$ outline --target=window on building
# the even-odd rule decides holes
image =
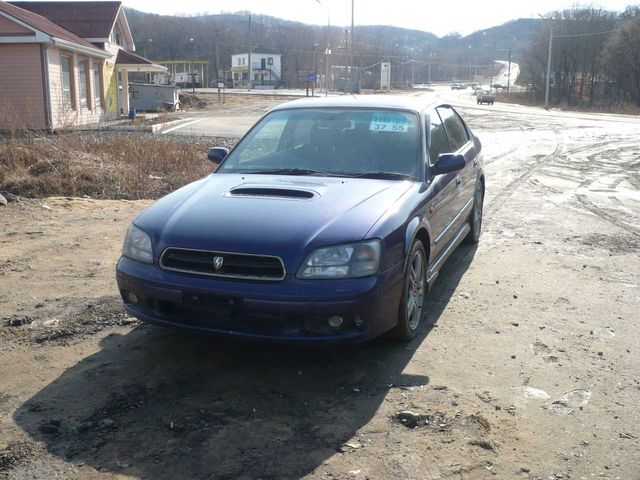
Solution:
[[[273,57],[268,57],[267,60],[267,64],[271,66],[274,62],[273,61]]]
[[[94,100],[93,105],[94,109],[98,109],[103,105],[102,98],[102,83],[101,66],[98,62],[94,61],[93,64],[93,88]]]
[[[88,85],[88,80],[87,59],[78,59],[78,73],[79,83],[78,81],[79,88],[80,106],[83,108],[89,108]]]
[[[116,44],[120,46],[123,46],[122,41],[122,36],[118,26],[116,25],[113,30],[111,36],[111,42]]]
[[[73,99],[74,98],[72,74],[72,61],[71,57],[65,56],[61,56],[62,84],[62,95],[63,105],[67,108],[75,108],[75,105]]]

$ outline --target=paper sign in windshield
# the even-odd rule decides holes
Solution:
[[[404,116],[391,113],[389,114],[373,114],[369,130],[376,131],[402,132],[404,133],[408,132],[409,127],[409,123]]]

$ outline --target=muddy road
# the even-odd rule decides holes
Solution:
[[[640,479],[640,338],[637,325],[640,294],[640,123],[629,119],[534,114],[526,109],[475,108],[461,101],[461,112],[484,143],[487,181],[484,233],[478,248],[460,247],[444,268],[428,298],[428,323],[414,341],[403,345],[385,339],[341,349],[299,349],[229,342],[187,335],[142,324],[122,312],[113,272],[127,224],[148,202],[53,198],[15,202],[0,208],[0,478],[308,479]]]

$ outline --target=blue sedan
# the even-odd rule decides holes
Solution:
[[[156,324],[242,338],[292,342],[355,342],[370,339],[387,332],[406,341],[415,336],[425,315],[425,297],[445,260],[461,242],[477,243],[480,237],[485,183],[480,142],[452,106],[406,97],[373,96],[300,100],[280,105],[261,118],[230,152],[222,148],[211,148],[208,158],[219,165],[215,172],[162,198],[140,214],[129,227],[117,267],[117,283],[127,311],[139,319]]]

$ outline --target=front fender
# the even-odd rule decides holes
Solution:
[[[418,233],[421,229],[425,230],[430,240],[432,238],[429,224],[425,221],[423,217],[416,216],[408,223],[405,234],[404,252],[404,256],[408,255],[408,253]],[[431,245],[425,245],[425,249],[426,248],[430,250]]]

